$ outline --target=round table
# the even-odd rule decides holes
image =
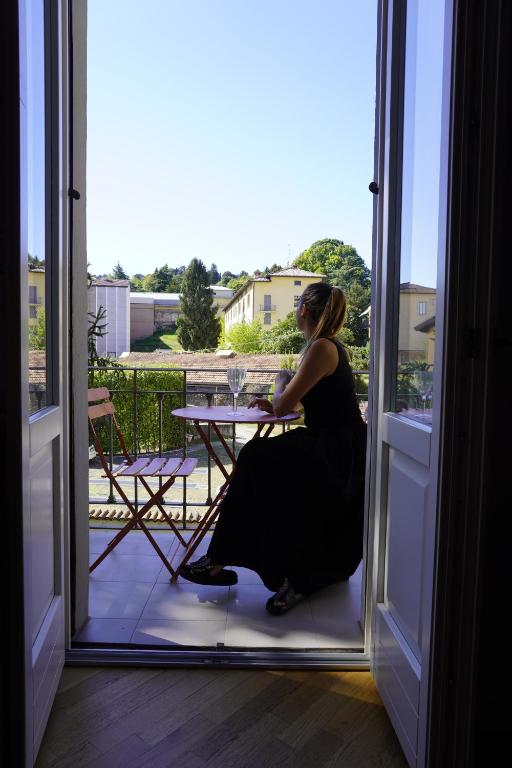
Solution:
[[[254,437],[268,437],[276,424],[284,424],[297,420],[301,415],[295,411],[283,416],[277,417],[257,408],[239,407],[235,414],[232,406],[222,406],[202,407],[188,406],[173,410],[172,415],[181,419],[192,421],[210,456],[216,464],[224,477],[224,482],[221,486],[203,518],[199,523],[186,546],[176,571],[188,561],[218,516],[220,502],[227,491],[232,474],[236,464],[236,457],[219,429],[218,424],[258,424]],[[229,473],[212,444],[207,431],[202,427],[200,422],[209,424],[219,439],[232,463],[232,468]],[[170,558],[174,560],[179,547]]]

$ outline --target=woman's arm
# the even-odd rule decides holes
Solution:
[[[317,339],[308,350],[296,374],[290,379],[290,372],[282,371],[277,375],[273,406],[274,414],[279,417],[288,413],[295,408],[297,403],[301,401],[305,394],[322,378],[335,372],[338,362],[338,351],[335,345],[326,339]]]

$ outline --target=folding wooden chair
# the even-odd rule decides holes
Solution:
[[[109,479],[131,513],[132,517],[110,542],[102,554],[94,561],[89,570],[91,574],[95,569],[132,529],[138,527],[143,531],[175,581],[177,575],[144,522],[143,518],[153,506],[157,506],[164,518],[175,534],[180,544],[185,547],[187,543],[174,523],[167,513],[162,504],[164,496],[174,483],[177,477],[188,477],[197,466],[197,459],[191,458],[182,459],[176,458],[149,457],[133,459],[128,452],[124,438],[115,415],[115,408],[107,388],[88,389],[88,411],[89,425],[94,445],[104,472],[103,476]],[[107,460],[93,423],[97,419],[105,416],[110,417],[125,460],[121,466],[112,471]],[[130,501],[118,480],[121,477],[133,477],[141,482],[150,497],[138,511]],[[146,478],[167,478],[154,493]]]

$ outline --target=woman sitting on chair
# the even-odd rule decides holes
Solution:
[[[304,333],[306,344],[297,372],[283,371],[276,375],[274,400],[254,398],[249,404],[281,417],[303,405],[305,428],[298,427],[271,438],[253,438],[241,449],[230,485],[220,506],[219,517],[206,556],[181,567],[180,574],[194,584],[231,585],[237,582],[236,572],[225,569],[225,565],[245,567],[257,571],[267,589],[277,593],[266,602],[267,610],[273,614],[285,613],[307,595],[334,582],[346,580],[355,572],[362,557],[366,428],[357,403],[353,376],[346,350],[336,336],[343,323],[346,310],[346,297],[339,288],[316,282],[305,289],[296,311],[297,326]]]

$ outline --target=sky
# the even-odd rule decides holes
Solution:
[[[88,0],[87,205],[88,260],[93,274],[108,273],[118,261],[128,274],[147,273],[164,264],[180,267],[195,257],[223,272],[253,271],[277,263],[284,266],[315,241],[329,236],[353,245],[369,266],[371,262],[372,198],[367,186],[373,177],[375,86],[376,0],[139,0]]]

